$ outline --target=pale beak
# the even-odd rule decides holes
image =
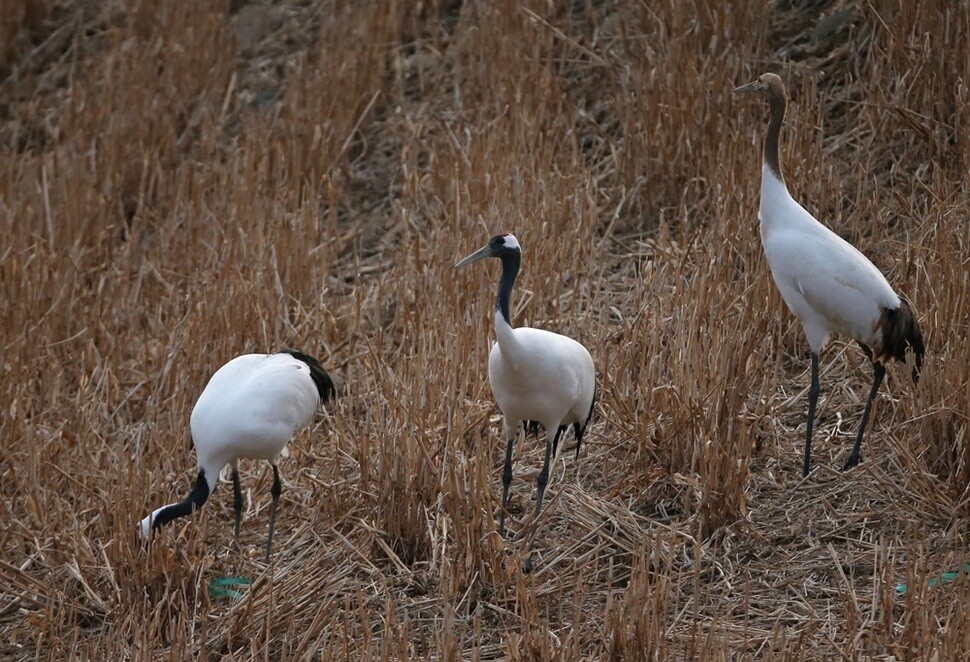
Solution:
[[[749,83],[736,88],[733,93],[739,94],[748,93],[752,93],[760,91],[760,80],[756,80]]]
[[[465,266],[481,259],[487,258],[492,256],[492,250],[490,245],[486,245],[473,253],[467,256],[455,264],[456,268]]]

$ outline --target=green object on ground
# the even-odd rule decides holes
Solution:
[[[250,579],[243,577],[221,577],[210,580],[208,587],[209,596],[213,598],[220,598],[225,597],[237,600],[244,597],[244,593],[230,587],[239,586],[247,586],[252,583]]]
[[[927,583],[928,587],[932,589],[939,585],[951,582],[959,577],[961,572],[970,574],[970,564],[964,564],[961,570],[948,571],[944,573],[939,577],[930,578]],[[906,593],[907,587],[904,583],[899,583],[896,588],[897,593],[902,594]]]

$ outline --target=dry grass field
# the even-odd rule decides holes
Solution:
[[[970,582],[931,580],[970,561],[970,175],[970,3],[947,0],[779,0],[762,4],[693,0],[400,1],[296,0],[3,0],[0,9],[0,651],[2,659],[833,659],[966,659],[970,654]],[[774,288],[760,245],[757,217],[764,104],[731,92],[766,70],[782,74],[792,99],[782,144],[790,190],[818,217],[865,252],[916,308],[928,343],[927,364],[917,388],[902,365],[890,366],[858,468],[842,474],[870,382],[869,362],[852,342],[836,341],[823,353],[814,473],[800,478],[810,356],[802,331]],[[239,548],[233,544],[231,487],[224,481],[201,512],[165,529],[148,549],[135,538],[135,523],[154,508],[186,495],[196,472],[187,419],[209,375],[233,355],[285,347],[315,354],[341,384],[341,397],[289,445],[272,562],[262,563],[272,474],[266,462],[242,462],[246,507]],[[523,244],[523,270],[512,298],[514,322],[564,332],[589,346],[598,367],[599,405],[578,462],[570,439],[554,469],[539,530],[535,573],[520,570],[543,446],[531,438],[517,444],[508,539],[496,533],[504,442],[486,374],[498,264],[455,270],[454,263],[499,231],[514,231]],[[208,585],[224,575],[251,578],[240,599],[218,597]]]

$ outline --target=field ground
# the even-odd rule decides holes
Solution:
[[[699,0],[472,1],[6,0],[0,6],[0,491],[0,654],[6,659],[868,659],[966,659],[970,654],[970,583],[931,581],[968,563],[970,451],[970,3],[945,1],[847,0],[732,4]],[[870,382],[869,364],[854,345],[838,340],[823,353],[814,473],[800,478],[809,364],[803,333],[774,289],[761,251],[756,217],[765,108],[731,89],[770,69],[784,76],[792,99],[781,145],[790,188],[808,209],[870,256],[918,311],[929,353],[918,388],[904,365],[890,367],[858,469],[842,473]],[[273,562],[262,564],[271,474],[266,463],[242,463],[246,508],[239,548],[233,544],[231,489],[224,484],[199,514],[167,529],[147,551],[134,537],[135,523],[153,508],[186,495],[194,472],[187,417],[209,374],[235,354],[284,347],[316,354],[341,383],[341,397],[289,446]],[[564,332],[588,345],[597,363],[600,403],[578,462],[569,441],[553,474],[539,532],[536,573],[520,572],[542,448],[530,438],[517,444],[508,539],[495,531],[503,445],[485,370],[497,264],[454,270],[454,262],[500,231],[514,231],[523,245],[523,269],[513,297],[514,322]],[[241,600],[219,597],[209,583],[225,575],[251,578]]]

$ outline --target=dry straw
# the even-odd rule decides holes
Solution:
[[[0,4],[0,440],[0,653],[4,658],[533,659],[782,659],[843,658],[954,659],[970,650],[966,579],[930,587],[927,580],[967,562],[970,367],[970,199],[970,11],[966,3],[859,1],[730,5],[722,2],[384,2],[379,10],[349,1],[255,3],[185,0],[7,0]],[[729,90],[766,70],[782,72],[793,98],[783,143],[792,191],[811,211],[867,253],[919,310],[931,357],[918,389],[892,368],[858,470],[839,473],[868,385],[867,364],[855,348],[837,343],[823,358],[815,473],[800,480],[808,347],[770,282],[757,236],[758,144],[765,118],[760,107],[738,103]],[[238,550],[232,546],[228,489],[218,489],[205,510],[168,531],[147,551],[134,540],[135,521],[188,489],[194,458],[185,427],[192,404],[213,370],[237,353],[295,346],[316,355],[345,384],[342,398],[290,446],[273,563],[260,563],[270,477],[259,463],[243,466],[247,513]],[[568,334],[591,348],[601,376],[599,409],[579,462],[567,451],[555,466],[532,576],[519,572],[541,449],[532,439],[518,445],[508,540],[495,532],[503,444],[485,373],[495,272],[454,272],[454,260],[503,229],[516,231],[527,257],[513,301],[515,321]],[[238,601],[208,595],[211,579],[241,574],[254,581]]]

